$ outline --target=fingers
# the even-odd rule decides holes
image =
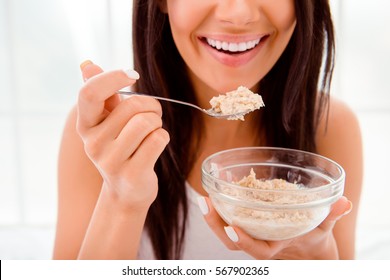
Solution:
[[[80,70],[81,69],[84,82],[85,82],[91,78],[103,72],[103,71],[100,67],[89,60],[85,60],[80,66]],[[120,99],[119,95],[114,95],[107,99],[105,103],[106,103],[105,106],[108,111],[113,111],[111,110],[116,107],[114,106],[119,103]]]
[[[101,123],[84,133],[84,141],[89,144],[87,150],[90,157],[97,159],[105,157],[108,153],[109,158],[116,158],[114,166],[132,158],[134,152],[142,145],[144,145],[145,139],[154,131],[162,127],[162,118],[161,120],[162,111],[160,103],[153,98],[141,96],[134,96],[120,102],[116,107]]]
[[[149,147],[149,142],[148,138],[154,138],[153,134],[157,130],[162,129],[162,122],[161,117],[154,113],[149,112],[138,114],[131,118],[128,122],[122,129],[118,137],[117,137],[112,144],[116,146],[117,156],[118,160],[123,161],[132,158],[132,159],[136,158],[135,153],[138,148],[143,155],[144,156],[151,156],[149,152],[153,153],[155,147]],[[160,149],[160,145],[159,140],[161,139],[156,139],[156,143],[154,145],[158,146],[158,150]],[[168,142],[164,141],[169,139],[163,139],[163,146],[165,147]],[[143,146],[148,146],[144,149]],[[137,161],[140,165],[142,163]]]
[[[104,71],[97,65],[93,64],[93,62],[89,60],[87,60],[80,64],[80,69],[81,69],[84,82],[96,75],[101,73]]]
[[[148,206],[152,203],[156,196],[158,188],[157,181],[157,176],[154,170],[154,165],[169,141],[169,135],[162,127],[162,111],[160,103],[153,98],[145,96],[134,96],[121,100],[117,91],[133,84],[140,76],[134,71],[116,70],[104,73],[101,68],[89,61],[81,65],[82,72],[85,83],[79,93],[78,107],[77,130],[83,141],[85,153],[93,163],[103,179],[107,189],[118,197],[124,198],[121,202],[131,206],[138,205],[143,207]]]
[[[161,128],[154,131],[147,136],[142,143],[142,145],[137,149],[132,157],[133,162],[137,162],[137,167],[144,166],[153,169],[154,166],[157,160],[169,142],[170,139],[167,131]]]
[[[150,176],[149,171],[154,170],[155,163],[169,142],[170,138],[168,132],[161,128],[157,128],[144,137],[140,143],[137,143],[138,140],[134,140],[128,139],[127,143],[118,144],[117,142],[111,142],[106,145],[106,147],[101,147],[99,151],[100,155],[94,155],[95,160],[102,171],[104,171],[106,175],[114,176],[118,175],[122,170],[129,170],[128,176],[130,173],[141,177]],[[149,175],[143,175],[147,172]],[[143,136],[139,136],[141,139]]]
[[[199,197],[198,202],[200,209],[202,212],[206,221],[212,230],[225,245],[228,248],[232,250],[236,250],[238,249],[230,239],[227,235],[223,228],[227,226],[227,225],[222,219],[216,211],[214,207],[213,207],[209,198],[203,197]]]
[[[337,201],[332,205],[331,210],[327,218],[317,227],[325,231],[332,230],[336,222],[344,216],[348,214],[352,211],[352,202],[347,199],[347,198],[343,196]]]
[[[123,87],[132,85],[139,77],[138,73],[133,70],[118,70],[107,72],[102,72],[101,68],[91,63],[86,62],[81,65],[83,76],[86,82],[80,91],[78,105],[78,129],[82,131],[90,128],[100,123],[108,115],[106,106],[106,101],[110,99],[110,97],[116,95],[116,92]]]
[[[106,105],[113,97],[117,97],[116,91],[132,84],[139,78],[139,74],[132,70],[125,71],[121,70],[106,72],[89,60],[80,65],[85,83],[79,94],[78,109],[78,130],[86,145],[86,151],[90,158],[104,166],[109,166],[110,170],[119,166],[127,160],[134,159],[141,166],[149,165],[153,168],[155,162],[169,141],[169,135],[162,127],[162,111],[160,103],[155,99],[144,96],[132,96],[121,101],[116,101],[114,106],[110,108]]]
[[[125,118],[111,117],[118,110],[114,110],[101,124],[89,130],[85,135],[84,140],[88,156],[95,162],[108,162],[105,169],[116,170],[123,163],[129,160],[137,164],[133,167],[153,170],[154,165],[166,146],[169,142],[169,135],[162,127],[162,122],[161,115],[151,111],[141,111],[130,113]],[[150,107],[146,102],[145,107]]]
[[[159,102],[153,98],[142,96],[132,96],[120,102],[112,112],[105,118],[104,122],[102,122],[98,125],[98,129],[104,132],[107,136],[109,140],[113,140],[119,138],[122,131],[135,116],[136,119],[132,122],[141,130],[145,127],[151,122],[147,117],[146,119],[140,118],[139,114],[146,113],[153,113],[157,118],[161,119],[162,114],[162,110],[161,106]],[[143,122],[146,122],[143,127]]]
[[[285,245],[291,241],[272,241],[258,240],[253,238],[244,232],[244,231],[237,227],[227,226],[229,227],[225,227],[225,231],[227,235],[237,248],[245,252],[250,255],[256,259],[271,259],[283,248],[287,246]]]
[[[257,259],[271,259],[282,247],[286,246],[287,241],[269,241],[257,240],[251,237],[238,227],[228,226],[221,218],[212,205],[208,197],[198,197],[198,203],[201,211],[206,221],[212,230],[225,245],[228,248],[232,250],[241,250],[247,253]]]

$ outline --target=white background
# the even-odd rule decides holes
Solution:
[[[56,191],[57,157],[61,134],[67,113],[75,102],[78,89],[82,83],[78,66],[84,59],[91,59],[107,69],[132,67],[131,44],[131,0],[0,0],[0,242],[0,259],[50,259],[53,245],[57,195]],[[364,141],[365,165],[365,176],[358,227],[357,258],[362,259],[390,259],[390,208],[389,204],[390,190],[386,175],[389,171],[390,144],[390,93],[388,64],[390,66],[390,18],[387,14],[390,9],[390,0],[333,0],[334,16],[337,26],[337,64],[332,94],[345,100],[356,112],[361,123]]]

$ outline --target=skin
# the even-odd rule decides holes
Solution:
[[[120,70],[106,72],[91,62],[82,64],[82,73],[86,84],[80,89],[78,104],[70,114],[65,127],[59,157],[59,198],[58,219],[54,255],[54,259],[135,259],[147,212],[158,191],[157,177],[152,168],[169,141],[169,135],[162,127],[160,105],[155,99],[143,96],[135,96],[122,100],[114,93],[121,88],[133,85],[136,81]],[[188,6],[188,0],[168,0],[161,3],[161,9],[169,14],[174,39],[187,65],[200,105],[206,108],[211,97],[241,85],[256,89],[258,83],[275,63],[283,51],[295,27],[295,17],[292,0],[267,1],[263,0],[195,1]],[[354,247],[356,220],[362,181],[362,146],[359,124],[353,112],[343,103],[331,98],[328,124],[323,116],[316,138],[318,153],[337,161],[346,171],[345,195],[333,205],[331,212],[322,224],[306,235],[286,241],[270,242],[252,239],[239,228],[233,227],[239,241],[233,242],[225,232],[226,225],[213,208],[201,185],[200,166],[203,160],[212,153],[229,148],[254,145],[258,139],[254,132],[256,112],[248,115],[245,122],[220,120],[204,116],[205,138],[197,160],[188,178],[192,187],[205,197],[208,209],[205,219],[211,228],[230,250],[242,250],[258,259],[350,259],[354,257]],[[268,38],[255,55],[243,63],[243,59],[216,58],[213,50],[198,38],[207,36],[239,41],[255,34],[267,34]]]
[[[263,1],[193,1],[189,6],[188,1],[180,0],[167,0],[164,9],[168,13],[174,41],[189,70],[194,86],[200,94],[197,96],[201,105],[205,108],[209,107],[209,100],[215,95],[235,89],[239,85],[243,85],[249,88],[256,88],[258,83],[271,69],[284,50],[294,30],[296,24],[293,4],[291,0]],[[240,65],[230,66],[227,56],[217,61],[210,52],[212,48],[205,46],[201,39],[205,37],[222,41],[235,42],[247,41],[258,37],[269,36],[266,43],[252,60],[244,64],[238,60],[231,63]]]

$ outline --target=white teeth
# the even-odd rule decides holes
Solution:
[[[216,47],[219,51],[222,47],[222,43],[219,41],[214,42],[216,43]]]
[[[221,41],[216,40],[207,38],[206,40],[209,45],[219,50],[221,50],[233,52],[243,52],[251,49],[255,47],[260,42],[260,38],[252,41],[236,43]]]
[[[238,44],[236,43],[229,43],[229,49],[227,49],[231,52],[237,52],[238,50]]]
[[[243,51],[247,50],[247,44],[245,43],[239,43],[238,45],[238,49],[239,51]]]
[[[225,42],[222,42],[222,49],[224,50],[228,50],[229,46],[229,43]]]

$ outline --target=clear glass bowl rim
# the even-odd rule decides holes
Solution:
[[[339,177],[333,182],[319,187],[294,190],[259,190],[261,189],[250,190],[260,193],[303,193],[314,193],[321,192],[328,189],[332,189],[336,190],[336,194],[322,199],[299,204],[274,204],[270,205],[264,204],[260,204],[256,202],[244,201],[237,198],[226,195],[213,190],[214,194],[218,196],[220,199],[227,200],[232,203],[240,203],[245,202],[246,207],[265,207],[278,208],[281,206],[284,208],[292,208],[301,207],[303,208],[310,207],[321,204],[329,204],[335,201],[340,196],[340,190],[336,188],[341,185],[341,195],[344,188],[345,172],[341,165],[334,161],[324,156],[314,153],[296,149],[276,147],[260,146],[262,147],[255,146],[253,147],[243,147],[224,150],[215,153],[207,157],[202,163],[201,171],[202,173],[202,177],[205,176],[213,180],[215,183],[226,186],[230,188],[241,190],[246,190],[247,188],[226,181],[215,177],[205,170],[205,166],[211,159],[221,155],[237,151],[254,150],[285,152],[290,152],[302,154],[323,160],[335,166],[340,173]],[[210,195],[210,190],[206,189],[206,190]]]

